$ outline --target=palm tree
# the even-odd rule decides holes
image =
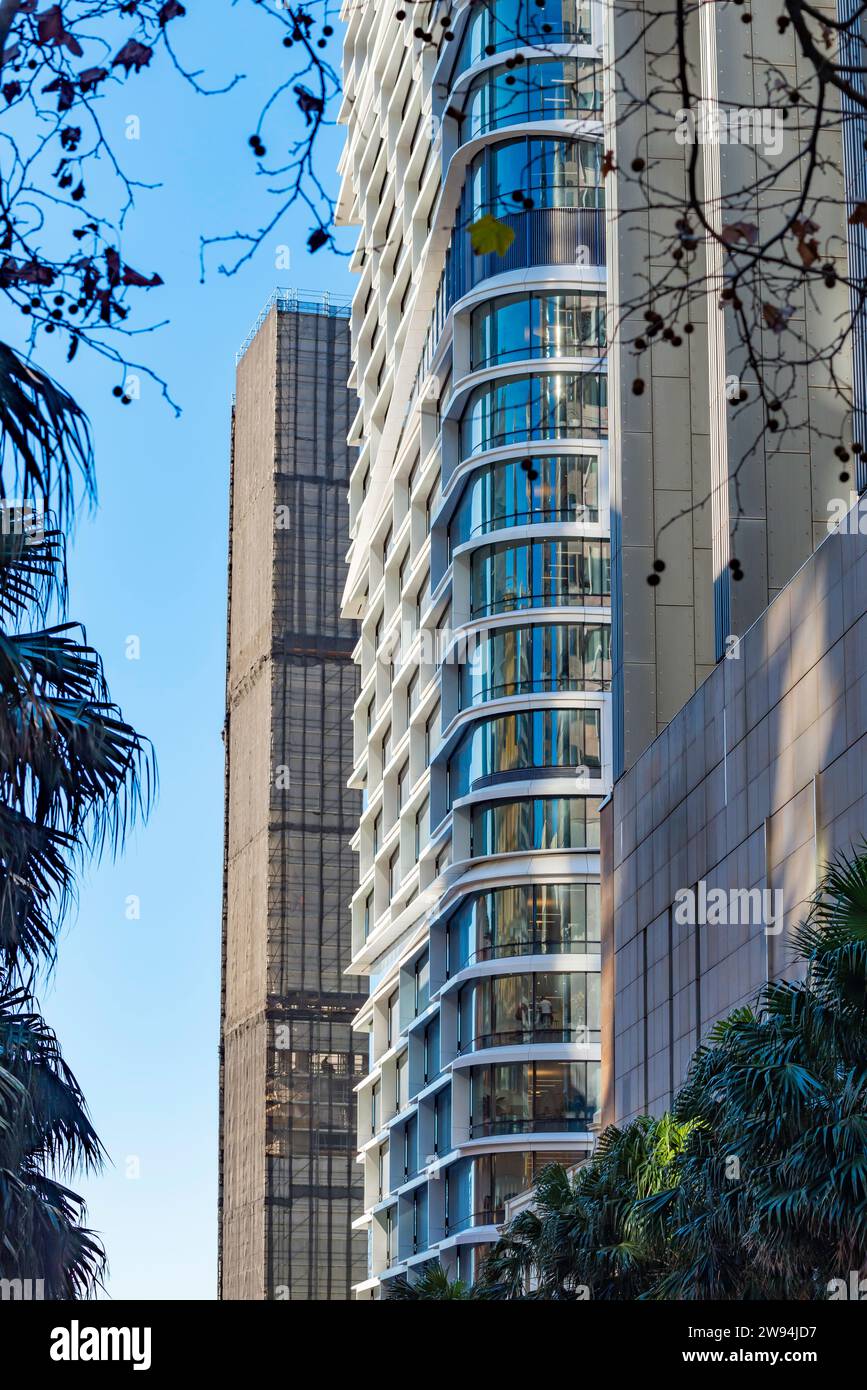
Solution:
[[[547,1169],[539,1178],[534,1209],[517,1216],[494,1249],[482,1274],[490,1296],[506,1298],[685,1299],[826,1298],[832,1280],[865,1273],[867,1245],[867,844],[830,864],[793,944],[804,969],[803,981],[768,983],[752,1008],[739,1009],[715,1027],[694,1056],[670,1116],[641,1118],[620,1130],[611,1127],[601,1137],[595,1156],[571,1178],[562,1168]]]
[[[430,1262],[412,1281],[406,1276],[399,1276],[388,1282],[387,1299],[391,1301],[424,1301],[469,1300],[476,1296],[471,1286],[459,1279],[451,1280],[447,1272],[439,1262]]]
[[[86,1228],[84,1202],[60,1180],[99,1166],[103,1155],[75,1078],[63,1060],[57,1040],[40,1016],[33,993],[39,970],[53,962],[60,924],[75,890],[76,871],[84,858],[119,849],[129,825],[150,807],[156,776],[148,747],[111,701],[99,654],[88,644],[82,627],[64,620],[67,590],[65,536],[75,511],[74,484],[79,477],[87,501],[94,496],[91,446],[86,421],[77,404],[51,380],[0,343],[0,663],[0,1277],[43,1279],[46,1297],[86,1297],[101,1279],[105,1257],[100,1243]]]
[[[0,1237],[0,1268],[5,1279],[41,1280],[44,1298],[71,1299],[85,1295],[101,1278],[105,1258],[100,1244],[83,1225],[84,1202],[57,1179],[80,1169],[93,1170],[100,1165],[104,1153],[89,1120],[81,1091],[62,1057],[55,1036],[33,1007],[31,998],[23,988],[0,991]]]
[[[831,1280],[863,1269],[867,1253],[867,846],[839,856],[829,866],[793,945],[806,970],[803,982],[771,982],[762,991],[755,1009],[741,1009],[722,1022],[694,1057],[674,1113],[697,1120],[696,1138],[679,1170],[679,1185],[656,1199],[674,1236],[675,1262],[658,1289],[660,1296],[684,1298],[824,1297]]]
[[[641,1212],[640,1201],[668,1185],[689,1139],[692,1122],[678,1123],[669,1114],[659,1119],[641,1117],[622,1129],[610,1127],[600,1138],[595,1155],[571,1176],[561,1164],[545,1167],[536,1183],[533,1206],[515,1217],[487,1260],[481,1279],[492,1297],[575,1301],[591,1296],[595,1299],[634,1299],[664,1266],[666,1241],[658,1222]]]

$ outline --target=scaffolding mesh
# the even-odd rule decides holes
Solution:
[[[364,1042],[351,1031],[351,1019],[364,1000],[363,982],[343,975],[350,956],[349,900],[356,884],[356,862],[349,845],[360,811],[360,797],[345,788],[351,769],[350,722],[359,676],[351,655],[357,638],[356,625],[339,620],[348,519],[347,488],[353,456],[345,440],[356,403],[345,386],[350,370],[348,321],[334,304],[293,306],[276,301],[239,361],[233,441],[227,718],[227,787],[221,1107],[221,1296],[225,1298],[346,1299],[365,1270],[364,1238],[350,1230],[362,1196],[354,1152],[354,1085],[365,1069]]]

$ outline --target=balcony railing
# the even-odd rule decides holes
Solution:
[[[594,1112],[589,1110],[581,1115],[548,1116],[533,1118],[513,1116],[477,1121],[470,1117],[468,1132],[471,1139],[498,1135],[528,1133],[534,1134],[583,1132],[589,1130],[593,1123]]]
[[[598,954],[601,947],[600,939],[594,937],[576,934],[562,937],[550,936],[529,937],[522,940],[507,941],[501,944],[483,945],[474,950],[461,954],[455,964],[448,971],[449,976],[478,962],[530,955],[589,953]]]
[[[598,1044],[601,1039],[601,1030],[585,1024],[576,1024],[570,1027],[556,1027],[552,1025],[539,1024],[533,1027],[510,1030],[501,1030],[472,1038],[458,1045],[458,1054],[462,1056],[488,1048],[526,1046],[540,1044]]]

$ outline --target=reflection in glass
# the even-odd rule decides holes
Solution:
[[[597,141],[581,139],[529,137],[522,136],[489,146],[477,153],[470,162],[461,200],[460,223],[464,228],[488,212],[497,217],[528,208],[604,208],[604,180],[602,172],[602,144]]]
[[[596,524],[599,519],[599,461],[596,455],[572,454],[499,460],[474,471],[468,480],[449,528],[449,544],[452,549],[474,536],[495,529],[547,523],[566,523]]]
[[[426,1009],[430,1001],[430,970],[429,951],[426,947],[414,966],[414,1016],[416,1017]]]
[[[463,99],[463,114],[460,124],[460,142],[464,143],[490,130],[519,123],[555,120],[587,120],[602,112],[601,66],[590,58],[572,59],[552,59],[527,62],[516,70],[505,65],[486,70],[472,80]]]
[[[469,67],[483,60],[491,53],[526,46],[540,46],[554,44],[588,44],[592,42],[591,0],[486,0],[486,4],[473,7],[468,25],[461,43],[451,81]]]
[[[535,358],[575,357],[588,353],[598,355],[604,351],[606,342],[605,324],[606,298],[604,293],[583,290],[524,295],[512,295],[495,298],[473,310],[471,317],[471,368],[477,369],[498,363]]]
[[[472,552],[470,559],[471,612],[473,617],[536,607],[584,606],[603,606],[610,602],[610,541],[577,539],[539,542],[500,543],[483,546]]]
[[[473,857],[515,852],[527,852],[552,849],[599,849],[599,801],[585,797],[541,797],[513,802],[500,801],[473,807],[471,823],[471,853]]]
[[[448,922],[448,975],[452,976],[465,967],[478,961],[531,954],[595,952],[599,950],[599,883],[575,883],[507,887],[474,894],[464,900]]]
[[[451,1090],[449,1086],[437,1092],[434,1103],[434,1152],[440,1156],[449,1152],[451,1148]]]
[[[536,440],[574,438],[599,438],[607,435],[607,380],[604,373],[588,371],[580,373],[557,372],[540,375],[522,375],[481,384],[470,393],[461,420],[461,459],[466,459],[481,451]]]
[[[589,776],[601,776],[601,709],[565,709],[528,710],[474,723],[462,736],[448,762],[449,801],[466,794],[478,785],[529,769],[560,769],[585,767]]]
[[[593,692],[609,689],[611,677],[610,625],[606,623],[562,624],[494,629],[481,635],[469,658],[460,668],[460,695],[461,709],[499,698],[534,692],[583,690]]]
[[[428,1244],[428,1190],[425,1183],[413,1190],[412,1199],[412,1253],[417,1253],[426,1249]]]

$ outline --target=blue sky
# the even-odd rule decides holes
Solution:
[[[160,271],[166,287],[136,297],[138,320],[169,318],[170,325],[138,341],[135,352],[166,378],[184,413],[177,419],[145,378],[141,399],[124,408],[110,395],[118,375],[98,359],[83,355],[70,371],[41,357],[69,385],[90,416],[95,439],[100,499],[96,515],[81,519],[70,556],[70,616],[81,620],[104,659],[114,696],[130,721],[154,740],[160,768],[160,798],[148,826],[134,833],[121,860],[90,869],[64,933],[53,977],[42,990],[43,1006],[88,1097],[95,1124],[114,1161],[104,1174],[79,1186],[89,1200],[90,1224],[103,1234],[110,1258],[109,1294],[116,1298],[211,1298],[216,1290],[217,1114],[223,769],[222,753],[229,430],[235,352],[275,284],[351,294],[354,285],[344,260],[325,249],[310,257],[305,248],[310,215],[293,212],[234,280],[217,275],[215,258],[205,286],[199,285],[199,236],[256,224],[270,207],[247,142],[261,103],[292,62],[270,21],[248,0],[188,0],[189,17],[176,22],[175,43],[182,57],[217,85],[237,71],[248,75],[229,95],[204,99],[188,89],[163,61],[113,93],[102,116],[131,175],[163,186],[139,196],[122,242],[124,258],[143,272]],[[323,141],[318,169],[334,189],[343,133],[335,130]],[[140,117],[141,139],[123,138],[130,113]],[[290,248],[291,269],[276,269],[278,246]],[[129,896],[140,898],[140,920],[125,919]],[[140,660],[126,659],[128,637],[140,638]],[[339,63],[337,35],[329,55]],[[290,137],[304,124],[299,112]]]

